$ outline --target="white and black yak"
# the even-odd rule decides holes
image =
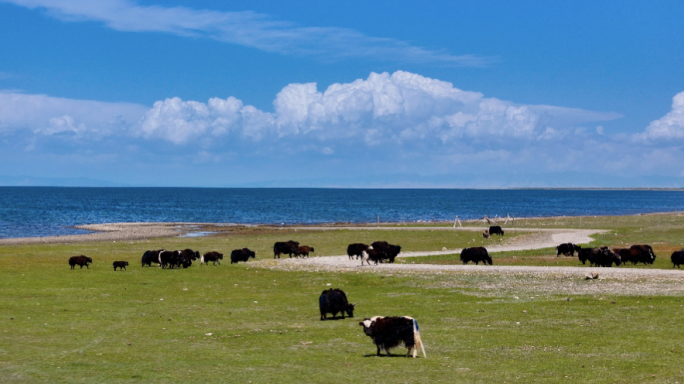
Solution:
[[[348,256],[350,260],[354,257],[356,257],[356,259],[360,258],[362,256],[362,252],[368,249],[370,247],[366,244],[360,243],[353,243],[348,245],[347,252]]]
[[[388,242],[384,241],[376,241],[371,244],[371,248],[374,249],[380,253],[379,261],[381,262],[385,259],[388,259],[390,263],[394,263],[395,258],[398,256],[401,250],[401,246],[389,244]]]
[[[417,321],[410,317],[405,316],[399,317],[390,317],[377,316],[365,319],[358,324],[364,327],[364,333],[372,339],[377,348],[377,356],[380,356],[382,350],[385,350],[388,356],[391,355],[389,350],[403,343],[408,350],[406,356],[409,357],[413,351],[413,357],[416,358],[418,347],[422,350],[424,357],[426,356],[420,335],[420,331]]]
[[[143,268],[146,265],[151,266],[152,263],[159,264],[159,254],[164,250],[147,250],[143,255],[141,260]]]
[[[325,320],[330,312],[334,319],[339,312],[344,320],[345,316],[345,311],[349,317],[353,317],[353,313],[355,305],[348,302],[345,292],[337,288],[333,289],[324,290],[319,297],[319,307],[321,316],[320,320]]]

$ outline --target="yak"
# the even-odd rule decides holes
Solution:
[[[319,307],[321,316],[320,320],[325,320],[328,313],[331,313],[334,319],[336,316],[339,312],[344,320],[345,316],[345,311],[349,317],[353,317],[353,313],[355,305],[348,302],[346,294],[340,289],[336,288],[332,289],[324,290],[319,297]]]
[[[368,245],[361,243],[353,243],[348,245],[347,249],[347,253],[350,260],[355,256],[357,259],[361,256],[363,251],[367,250],[369,247]]]
[[[114,262],[113,263],[114,271],[116,271],[117,267],[123,270],[126,270],[126,266],[127,266],[130,264],[126,261],[116,261]]]
[[[470,248],[466,248],[461,251],[460,258],[464,265],[471,261],[475,262],[477,266],[481,261],[485,265],[490,264],[488,265],[492,265],[492,260],[487,251],[485,247],[474,247]]]
[[[297,249],[299,246],[299,242],[290,240],[286,242],[276,242],[273,247],[274,253],[274,258],[280,258],[280,254],[288,254],[291,259],[292,255],[297,253]]]
[[[489,235],[492,236],[496,234],[497,235],[499,235],[504,236],[504,232],[502,228],[499,226],[490,226],[489,229]]]
[[[152,263],[159,264],[159,253],[163,251],[164,250],[147,250],[143,255],[141,260],[143,268],[146,265],[151,266]]]
[[[579,254],[581,247],[572,243],[562,243],[556,247],[557,253],[557,257],[561,255],[572,257],[576,251]]]
[[[241,262],[239,261],[246,262],[247,262],[250,257],[255,259],[255,252],[248,249],[249,248],[244,248],[242,249],[236,249],[231,252],[231,264]]]
[[[681,268],[680,265],[684,264],[684,249],[681,249],[683,250],[673,252],[671,256],[671,260],[673,264],[673,268],[678,267],[676,268]]]
[[[385,350],[388,356],[390,356],[390,348],[396,347],[402,343],[407,347],[407,356],[408,358],[413,350],[413,357],[417,357],[417,348],[421,347],[424,357],[426,357],[425,352],[420,335],[420,331],[417,321],[410,317],[405,316],[397,317],[390,317],[376,316],[374,317],[365,319],[358,324],[364,327],[364,333],[372,339],[377,348],[377,356],[380,356],[381,351]]]
[[[304,257],[304,256],[309,257],[309,253],[311,253],[315,252],[314,248],[313,247],[305,246],[298,246],[295,255],[297,257],[301,256]]]
[[[78,256],[72,256],[69,260],[69,264],[71,268],[71,269],[75,269],[75,265],[79,265],[82,270],[83,265],[84,267],[85,265],[87,269],[89,269],[88,265],[93,262],[92,258],[82,255]]]
[[[208,264],[209,262],[213,262],[214,267],[215,266],[217,262],[220,266],[220,260],[224,259],[223,258],[223,254],[213,251],[212,252],[208,252],[201,256],[200,259],[201,264],[200,265],[204,264]]]

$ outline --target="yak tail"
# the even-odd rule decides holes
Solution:
[[[417,355],[417,348],[420,347],[423,353],[424,357],[425,358],[426,358],[426,354],[424,348],[420,335],[420,330],[416,320],[414,318],[413,320],[413,324],[414,342],[415,344],[413,350],[413,357],[414,359]]]

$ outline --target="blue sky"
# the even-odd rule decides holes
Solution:
[[[0,184],[83,182],[84,178],[122,185],[182,186],[462,187],[684,187],[684,18],[684,3],[675,1],[531,2],[483,1],[457,2],[360,1],[322,2],[232,1],[0,0]]]

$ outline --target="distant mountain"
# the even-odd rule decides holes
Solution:
[[[49,178],[26,176],[4,176],[0,175],[0,186],[39,186],[62,187],[126,187],[130,185],[88,178]]]

